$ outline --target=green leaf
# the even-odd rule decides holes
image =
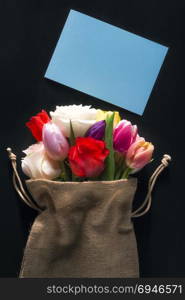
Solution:
[[[69,139],[70,145],[71,146],[75,145],[75,137],[73,128],[71,120],[70,121],[70,135]]]
[[[115,161],[114,157],[113,140],[113,130],[114,114],[116,113],[112,112],[111,114],[107,114],[106,120],[105,137],[106,148],[109,149],[109,154],[105,161],[105,169],[102,175],[102,180],[114,180],[115,170]]]

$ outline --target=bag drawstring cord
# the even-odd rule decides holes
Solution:
[[[13,184],[16,191],[24,202],[29,206],[34,209],[40,212],[41,212],[41,210],[31,199],[26,192],[24,188],[18,173],[17,171],[17,167],[16,156],[12,151],[11,148],[7,148],[8,155],[11,162],[11,163],[13,170]]]
[[[169,164],[171,160],[171,156],[167,154],[164,154],[160,164],[154,172],[150,178],[148,184],[148,191],[146,197],[144,201],[139,208],[137,208],[133,213],[132,211],[131,217],[134,218],[142,216],[146,214],[149,210],[151,206],[152,200],[152,192],[155,184],[158,177],[162,172]],[[7,148],[7,150],[11,163],[13,170],[13,184],[15,189],[21,198],[27,205],[36,210],[40,212],[42,211],[31,199],[28,195],[24,188],[18,173],[17,168],[16,155],[12,152],[11,148]],[[143,211],[141,210],[145,207]]]
[[[144,201],[139,208],[136,209],[131,215],[132,218],[139,217],[145,215],[149,210],[151,206],[152,200],[152,192],[155,184],[158,177],[162,172],[169,164],[169,163],[171,160],[171,156],[167,154],[164,154],[160,164],[154,172],[150,178],[148,184],[148,191],[146,197]],[[142,212],[142,210],[145,206],[145,208]]]

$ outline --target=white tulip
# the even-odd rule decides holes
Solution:
[[[80,137],[84,136],[87,131],[96,121],[97,114],[97,110],[93,108],[90,107],[92,106],[72,105],[68,105],[70,106],[56,106],[56,110],[53,112],[51,111],[50,113],[53,123],[55,123],[62,131],[65,136],[68,137],[70,136],[70,119],[71,121],[75,137]]]
[[[61,172],[61,170],[58,162],[54,161],[49,158],[48,157],[45,151],[44,146],[42,142],[34,144],[27,149],[23,151],[26,155],[22,160],[22,169],[25,174],[32,179],[53,179],[59,176]]]

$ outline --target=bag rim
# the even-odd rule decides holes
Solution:
[[[122,182],[129,182],[134,181],[132,182],[137,182],[138,179],[136,177],[132,177],[132,178],[125,179],[121,179],[108,181],[104,180],[88,181],[83,181],[79,182],[75,181],[58,181],[46,179],[41,178],[35,179],[29,179],[25,180],[26,183],[37,182],[48,182],[57,184],[61,184],[63,185],[67,183],[68,184],[78,185],[79,184],[89,184],[89,183],[93,184],[102,183],[106,184]]]

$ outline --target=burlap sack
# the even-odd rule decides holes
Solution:
[[[47,180],[28,180],[27,185],[28,189],[36,202],[43,210],[37,217],[34,222],[29,236],[25,251],[20,274],[21,278],[40,277],[44,278],[63,277],[87,277],[91,278],[96,277],[139,277],[138,256],[135,235],[131,218],[132,202],[137,184],[137,178],[132,178],[128,180],[85,182],[59,182]]]

